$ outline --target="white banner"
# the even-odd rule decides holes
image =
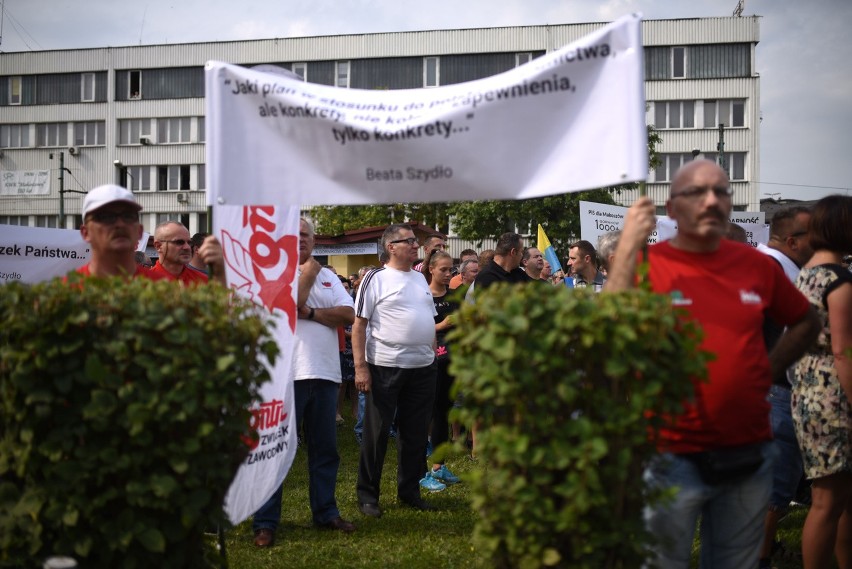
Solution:
[[[50,195],[50,170],[38,170],[28,171],[8,170],[2,172],[2,176],[0,176],[0,195],[7,196]]]
[[[0,285],[15,281],[31,284],[44,281],[59,276],[63,276],[88,262],[90,253],[89,247],[78,230],[5,225],[0,225]],[[150,234],[144,233],[137,246],[137,250],[144,251]]]
[[[341,255],[345,256],[352,255],[364,255],[373,254],[378,255],[378,243],[357,243],[329,245],[316,245],[313,250],[313,255],[318,256]]]
[[[259,207],[219,206],[214,211],[214,233],[223,246],[228,283],[239,294],[251,300],[269,312],[276,324],[274,333],[281,352],[271,372],[272,380],[261,388],[261,400],[254,408],[252,425],[259,437],[238,472],[225,498],[225,510],[232,523],[237,524],[246,519],[265,503],[283,481],[296,453],[296,425],[294,409],[294,388],[290,373],[291,357],[296,320],[296,282],[299,254],[299,207]]]
[[[208,62],[206,67],[208,200],[210,204],[243,204],[330,205],[530,198],[644,180],[648,171],[640,16],[632,15],[621,19],[569,45],[502,74],[475,81],[429,89],[399,90],[364,90],[329,87],[218,62]]]
[[[0,225],[0,285],[16,281],[31,284],[47,280],[57,276],[61,276],[87,263],[89,254],[88,244],[83,240],[78,230],[74,230],[4,225]]]
[[[590,242],[593,246],[597,247],[598,238],[602,235],[611,231],[620,230],[623,226],[624,220],[628,207],[580,201],[581,238]],[[754,248],[759,243],[767,244],[769,237],[769,227],[764,224],[765,212],[752,212],[732,211],[729,220],[743,227],[746,231],[750,243]],[[670,239],[674,236],[677,230],[677,226],[673,220],[666,216],[657,216],[657,225],[655,230],[648,238],[649,244]]]

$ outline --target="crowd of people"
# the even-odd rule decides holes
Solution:
[[[822,199],[811,209],[796,207],[777,212],[771,221],[769,242],[755,249],[729,233],[732,192],[726,173],[712,161],[694,160],[675,174],[665,209],[678,226],[673,239],[646,247],[656,222],[653,200],[641,197],[627,212],[623,229],[600,237],[597,248],[583,239],[569,246],[565,273],[553,270],[540,251],[514,232],[500,235],[493,250],[465,250],[454,260],[442,235],[433,235],[421,243],[407,224],[392,224],[382,233],[380,262],[345,278],[313,259],[314,228],[306,218],[300,221],[297,325],[293,361],[296,419],[307,447],[311,509],[315,525],[350,533],[356,525],[342,518],[335,499],[338,466],[337,429],[347,394],[357,419],[355,431],[360,447],[357,488],[358,509],[364,516],[381,517],[380,484],[389,438],[397,437],[397,501],[420,511],[436,509],[420,493],[440,491],[459,481],[442,456],[428,464],[429,449],[461,435],[462,427],[448,424],[453,380],[448,368],[453,346],[446,340],[462,297],[474,303],[477,292],[497,283],[591,287],[604,294],[636,287],[638,263],[647,261],[650,287],[699,323],[705,335],[701,348],[713,353],[706,382],[695,382],[695,394],[678,417],[670,417],[655,439],[659,452],[645,470],[646,483],[671,490],[671,500],[647,507],[646,524],[655,538],[654,561],[659,568],[689,567],[694,533],[699,527],[701,567],[729,568],[770,567],[777,525],[803,476],[812,484],[812,501],[802,534],[802,554],[805,568],[829,567],[833,556],[840,567],[852,567],[852,276],[847,263],[852,247],[852,197],[835,195]],[[221,246],[213,236],[193,236],[178,222],[166,222],[155,229],[154,243],[160,257],[151,268],[137,262],[133,252],[142,230],[138,217],[141,208],[127,189],[110,185],[93,189],[84,199],[82,235],[92,248],[91,261],[77,272],[93,276],[125,275],[191,283],[225,279]],[[255,545],[272,546],[281,513],[281,488],[254,516]],[[476,458],[476,425],[467,425],[472,458]]]

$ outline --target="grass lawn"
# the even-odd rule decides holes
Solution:
[[[250,519],[226,533],[226,545],[230,569],[291,568],[297,567],[324,568],[395,567],[418,568],[436,567],[459,568],[478,566],[470,541],[476,516],[469,507],[469,492],[463,482],[452,486],[440,493],[422,493],[423,497],[440,508],[440,512],[420,512],[398,504],[396,498],[396,442],[391,438],[384,468],[380,502],[384,515],[379,519],[368,518],[358,511],[355,490],[357,478],[358,448],[352,429],[354,422],[348,411],[343,414],[347,422],[338,429],[338,447],[341,460],[337,489],[337,502],[343,518],[356,523],[357,531],[351,534],[313,528],[308,493],[307,457],[303,448],[299,450],[285,482],[281,524],[276,533],[276,541],[273,547],[262,550],[254,546]],[[446,463],[456,475],[480,467],[463,456],[455,456]]]
[[[434,495],[423,492],[423,497],[442,509],[438,512],[417,512],[396,502],[396,442],[391,439],[383,474],[381,505],[385,514],[379,519],[365,517],[358,511],[355,491],[358,461],[358,448],[352,430],[354,422],[347,409],[345,424],[338,428],[338,445],[341,461],[338,477],[337,500],[342,516],[356,524],[357,531],[350,534],[313,528],[309,506],[306,452],[300,448],[285,482],[281,524],[276,533],[276,542],[272,548],[261,550],[254,546],[250,519],[226,533],[226,545],[230,569],[293,568],[392,568],[461,568],[482,566],[471,544],[471,537],[476,517],[469,507],[469,493],[464,481]],[[775,557],[773,566],[779,569],[801,569],[801,529],[807,514],[807,508],[795,507],[780,523],[778,537],[786,546],[786,553]],[[460,475],[483,466],[461,455],[452,457],[447,463],[452,472]]]

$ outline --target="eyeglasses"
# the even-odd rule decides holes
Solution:
[[[389,243],[394,244],[402,243],[406,243],[411,246],[417,244],[418,242],[417,238],[413,237],[410,237],[410,238],[394,240],[389,242]]]
[[[101,224],[110,225],[115,223],[119,218],[126,223],[135,223],[139,221],[139,217],[137,212],[125,211],[123,212],[95,212],[90,215],[89,219]]]
[[[671,194],[671,198],[682,197],[691,200],[703,199],[710,191],[719,199],[728,199],[732,197],[733,191],[730,187],[724,186],[718,186],[716,187],[691,187],[679,192]]]
[[[191,240],[177,239],[175,240],[158,240],[162,243],[171,243],[175,244],[180,247],[182,247],[186,245],[191,244]]]

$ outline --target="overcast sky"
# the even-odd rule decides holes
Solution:
[[[641,12],[646,19],[731,16],[737,0],[439,0],[429,2],[404,0],[305,0],[299,3],[267,0],[0,0],[3,5],[2,52],[75,48],[400,31],[609,21],[631,12]],[[852,0],[747,0],[743,15],[762,15],[756,65],[761,78],[761,198],[777,194],[785,198],[815,199],[834,192],[852,193],[852,35],[848,30],[852,17]]]

